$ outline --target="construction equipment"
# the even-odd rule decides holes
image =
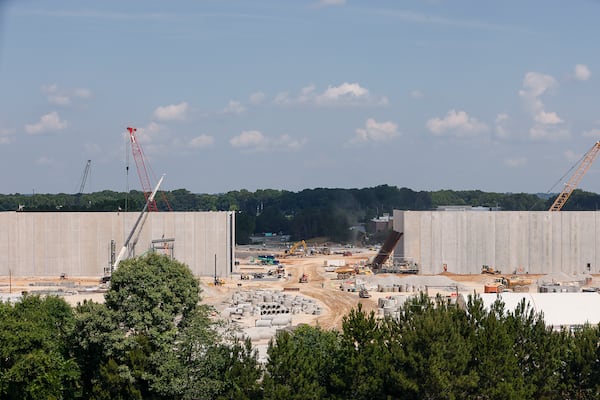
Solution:
[[[305,273],[303,273],[299,279],[299,283],[308,283],[308,275]]]
[[[157,184],[154,189],[149,196],[145,204],[136,221],[123,245],[123,246],[116,259],[112,267],[112,272],[117,269],[119,264],[125,256],[128,250],[128,246],[142,219],[146,214],[148,210],[149,204],[153,202],[156,194],[164,178],[164,174],[159,180]]]
[[[215,277],[214,280],[214,285],[217,286],[221,286],[225,284],[225,280],[221,278],[217,277]]]
[[[501,272],[488,265],[482,265],[481,273],[484,274],[500,274]]]
[[[306,243],[303,239],[293,244],[289,250],[286,250],[286,256],[292,256],[296,255],[296,251],[301,247],[302,247],[303,251],[301,255],[305,255],[308,254],[308,251]]]
[[[146,166],[145,156],[136,136],[137,128],[127,127],[129,134],[131,143],[131,147],[142,188],[146,201],[149,199],[152,187]],[[151,203],[147,206],[149,211],[159,211],[155,200],[153,199]],[[163,192],[162,197],[166,204],[168,209],[173,210]]]
[[[85,166],[79,189],[76,196],[76,204],[77,206],[80,204],[82,193],[83,195],[84,188],[90,171],[91,165],[91,160],[87,160],[87,162]]]
[[[392,230],[387,237],[379,251],[373,260],[370,266],[374,272],[378,272],[393,252],[395,247],[403,235],[403,232],[399,232]]]
[[[337,275],[337,279],[340,280],[348,279],[349,278],[356,273],[356,272],[355,268],[351,267],[342,267],[338,268],[334,271]]]
[[[560,211],[585,174],[589,169],[594,160],[597,156],[600,150],[600,141],[597,141],[587,153],[579,160],[577,168],[565,185],[563,190],[556,198],[549,211]]]
[[[530,286],[533,282],[531,279],[528,279],[517,276],[512,276],[508,277],[501,277],[495,278],[493,282],[488,283],[484,285],[484,293],[500,293],[505,291],[522,292],[529,292]]]
[[[359,297],[362,298],[370,298],[371,296],[371,295],[368,291],[364,286],[362,286],[359,291]]]

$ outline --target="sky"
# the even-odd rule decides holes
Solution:
[[[272,189],[296,191],[315,188],[365,188],[384,184],[416,190],[481,190],[489,192],[538,193],[559,192],[583,156],[600,138],[600,1],[596,0],[178,0],[170,1],[0,0],[0,180],[0,193],[78,193],[88,159],[92,163],[83,192],[142,190],[126,127],[133,127],[152,183],[164,173],[163,190],[186,189],[194,193],[221,193],[234,190]],[[579,188],[600,194],[600,164],[598,160],[582,179]]]

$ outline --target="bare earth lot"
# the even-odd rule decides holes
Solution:
[[[221,285],[215,285],[214,277],[204,277],[200,279],[202,291],[202,301],[213,306],[215,318],[224,318],[252,338],[254,346],[259,350],[260,358],[265,358],[268,341],[280,327],[258,328],[257,320],[265,318],[255,313],[228,314],[227,310],[231,310],[233,297],[238,293],[252,291],[287,294],[306,299],[319,306],[319,313],[300,312],[289,315],[290,323],[286,326],[293,326],[304,323],[328,329],[340,329],[345,316],[360,303],[367,312],[373,311],[379,315],[378,302],[380,298],[401,295],[408,296],[419,290],[426,290],[429,295],[439,293],[445,296],[452,296],[456,289],[462,293],[483,292],[484,285],[494,280],[495,276],[482,274],[464,275],[441,273],[435,276],[382,274],[372,275],[358,275],[353,279],[343,281],[337,280],[337,273],[325,271],[325,264],[345,262],[349,266],[364,264],[377,252],[366,250],[355,250],[351,256],[345,257],[341,254],[288,257],[275,253],[285,268],[285,274],[280,278],[266,274],[274,266],[260,265],[256,258],[262,248],[252,250],[241,250],[236,253],[238,262],[235,273]],[[103,303],[106,285],[101,284],[98,277],[79,278],[0,277],[0,295],[5,299],[23,292],[57,295],[63,296],[68,303],[74,305],[87,299]],[[400,293],[380,292],[376,289],[384,286],[402,286],[402,282],[412,282],[410,292]],[[369,290],[371,298],[360,298],[358,292],[351,289],[362,285]],[[452,283],[441,287],[413,282],[435,282],[435,280]],[[265,279],[255,279],[251,276],[256,272],[264,272]],[[308,283],[298,282],[303,273],[308,275]],[[241,273],[249,274],[250,280],[241,280]],[[526,276],[534,282],[539,276]],[[533,284],[529,291],[537,290]]]

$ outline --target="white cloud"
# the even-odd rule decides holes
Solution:
[[[557,86],[558,84],[555,78],[549,75],[535,72],[527,72],[523,81],[523,89],[519,91],[519,95],[525,99],[533,111],[539,111],[543,108],[543,104],[538,98],[550,89]]]
[[[256,92],[252,94],[251,94],[249,98],[249,100],[250,104],[255,105],[259,105],[263,103],[266,99],[266,94],[262,92]]]
[[[137,128],[135,134],[136,138],[146,153],[148,153],[150,149],[149,147],[151,143],[159,142],[163,139],[169,136],[169,132],[166,126],[152,121],[145,127]],[[125,131],[125,135],[129,141],[129,132]]]
[[[230,100],[228,104],[222,111],[222,113],[227,114],[239,115],[245,112],[245,108],[239,101],[231,100]]]
[[[574,78],[580,81],[585,81],[589,80],[591,76],[591,72],[588,67],[584,64],[576,64],[574,68]]]
[[[439,136],[445,133],[449,133],[457,137],[477,135],[488,130],[488,126],[471,117],[464,111],[449,110],[444,118],[433,118],[427,121],[426,126],[433,134]]]
[[[505,139],[506,138],[510,137],[510,133],[506,126],[508,122],[510,119],[509,115],[505,113],[501,113],[496,116],[495,123],[495,132],[497,137]]]
[[[596,128],[591,130],[590,130],[582,133],[582,136],[587,137],[589,137],[599,139],[600,137],[600,128]]]
[[[295,139],[286,134],[280,136],[276,138],[269,138],[262,134],[262,132],[255,130],[250,131],[244,131],[239,135],[232,138],[229,141],[232,146],[243,149],[256,151],[261,150],[275,150],[288,151],[300,149],[305,145],[307,139]]]
[[[358,83],[349,83],[345,82],[338,86],[330,86],[321,94],[316,96],[315,100],[316,104],[325,105],[347,104],[348,105],[358,104],[368,102],[369,98],[369,90],[360,86]]]
[[[0,145],[4,145],[12,143],[14,140],[15,129],[1,128],[0,128]]]
[[[261,132],[256,130],[250,131],[243,131],[241,134],[230,139],[230,144],[234,147],[243,148],[264,146],[266,144],[267,140]]]
[[[535,115],[534,120],[539,123],[544,124],[554,125],[557,124],[564,122],[555,112],[546,112],[542,110]]]
[[[190,147],[195,148],[204,148],[209,146],[213,144],[214,142],[214,137],[213,137],[209,135],[202,134],[190,140],[189,145]]]
[[[186,101],[181,103],[164,106],[160,106],[156,108],[153,114],[154,118],[160,121],[185,120],[189,107]]]
[[[301,89],[301,92],[298,98],[298,102],[303,103],[308,103],[312,101],[313,101],[315,94],[314,94],[316,89],[315,85],[311,84],[311,85],[305,87]]]
[[[292,96],[288,91],[277,94],[274,101],[276,105],[285,106],[299,104],[304,105],[327,106],[385,106],[389,104],[387,97],[372,95],[368,89],[363,87],[358,83],[351,83],[345,82],[337,86],[330,86],[321,93],[318,92],[316,86],[312,84],[302,88],[299,94]]]
[[[523,157],[519,157],[521,158],[513,158],[504,160],[504,164],[509,167],[514,168],[526,165],[527,163],[527,159]]]
[[[369,142],[367,141],[375,142],[386,141],[398,136],[399,136],[398,125],[390,121],[384,122],[378,122],[371,118],[369,118],[365,124],[365,128],[357,128],[355,136],[351,141],[351,143]]]
[[[276,95],[276,96],[274,100],[275,104],[282,106],[289,105],[293,103],[292,99],[290,97],[288,92],[281,92]]]
[[[38,123],[25,125],[25,129],[26,133],[33,135],[45,133],[45,132],[56,131],[64,129],[68,126],[68,122],[60,119],[60,117],[56,111],[43,115]]]
[[[519,95],[523,98],[527,106],[530,110],[534,125],[529,129],[529,134],[532,139],[541,140],[556,140],[569,137],[570,134],[568,130],[559,125],[565,122],[560,118],[556,112],[550,112],[545,110],[545,106],[540,97],[549,90],[559,85],[555,78],[549,75],[535,72],[528,72],[525,76],[523,83],[523,89],[519,91]]]
[[[68,106],[72,104],[74,98],[85,99],[91,98],[92,94],[90,90],[85,88],[68,89],[64,89],[55,84],[51,84],[47,85],[43,85],[41,90],[46,96],[47,100],[50,104],[62,106]]]

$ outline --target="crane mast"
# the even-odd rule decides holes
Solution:
[[[143,152],[138,142],[135,134],[138,128],[127,127],[130,137],[132,151],[143,191],[148,207],[148,211],[158,211],[156,202],[152,196],[151,198],[152,189],[145,162]]]
[[[589,169],[600,151],[600,141],[597,141],[587,153],[582,158],[576,170],[565,185],[563,190],[556,198],[549,211],[560,211],[585,174]]]

